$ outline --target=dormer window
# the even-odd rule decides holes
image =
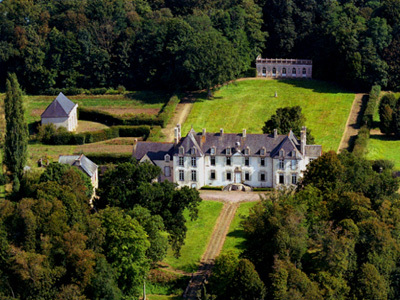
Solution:
[[[215,147],[212,147],[210,150],[210,154],[213,155],[215,155],[216,150]]]
[[[260,151],[260,155],[264,156],[266,151],[265,148],[262,148]]]
[[[170,155],[166,154],[164,158],[165,160],[165,162],[170,162]]]
[[[182,145],[179,149],[179,154],[182,155],[184,154],[184,148]]]
[[[191,150],[191,155],[195,155],[196,153],[196,149],[194,146]]]
[[[280,156],[283,157],[284,155],[284,150],[280,150]]]
[[[227,155],[231,155],[231,148],[226,148],[226,153]]]
[[[250,153],[249,147],[246,147],[244,150],[244,154],[247,155],[251,154]]]

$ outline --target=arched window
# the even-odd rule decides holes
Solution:
[[[262,69],[262,75],[265,76],[266,76],[266,69],[264,66]]]
[[[286,68],[283,68],[282,70],[282,74],[285,74],[286,76]]]
[[[302,70],[302,74],[305,75],[306,75],[306,68],[303,68]]]
[[[292,75],[296,75],[296,68],[293,68],[292,71]]]
[[[272,75],[275,76],[276,74],[276,70],[275,66],[272,70]]]

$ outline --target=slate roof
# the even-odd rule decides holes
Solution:
[[[318,145],[306,145],[305,148],[305,152],[306,156],[317,157],[321,156],[322,152],[322,146]]]
[[[147,155],[152,161],[157,160],[164,160],[164,155],[168,154],[172,157],[174,150],[174,144],[172,143],[168,143],[148,142],[138,142],[134,145],[133,158],[134,156],[137,160],[141,160],[146,153]]]
[[[41,117],[44,118],[50,118],[67,117],[72,110],[77,104],[74,103],[70,100],[62,93],[60,92],[58,96],[56,98],[46,109],[42,114]]]
[[[80,169],[90,177],[92,177],[95,173],[98,168],[98,166],[85,156],[83,154],[79,155],[63,155],[59,156],[59,158],[58,162],[64,164],[68,164],[72,166],[78,167]]]

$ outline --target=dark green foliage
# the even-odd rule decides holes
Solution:
[[[367,106],[363,116],[363,123],[369,128],[371,128],[373,124],[373,117],[379,100],[379,96],[381,91],[381,87],[379,85],[375,85],[373,86],[372,86],[369,94]]]
[[[19,86],[17,78],[15,74],[9,74],[6,85],[6,96],[4,100],[4,108],[6,124],[6,128],[4,146],[4,158],[3,162],[9,171],[13,174],[13,178],[15,185],[13,188],[14,193],[19,191],[19,182],[22,177],[27,158],[28,130],[24,115],[24,110],[22,92]]]
[[[87,153],[86,156],[95,163],[99,165],[112,164],[119,164],[131,161],[132,159],[132,154],[124,154],[104,153]]]
[[[301,130],[305,123],[306,119],[302,112],[301,106],[296,106],[294,107],[289,107],[279,108],[276,110],[276,114],[272,115],[270,120],[267,121],[262,129],[264,134],[269,134],[273,133],[274,129],[277,129],[278,134],[288,134],[291,129],[296,137],[300,138],[301,134]],[[306,133],[307,135],[307,144],[314,144],[314,138],[311,134],[311,131],[308,129]]]
[[[353,149],[352,153],[356,156],[361,157],[365,155],[366,153],[368,143],[370,135],[370,130],[368,126],[364,125],[365,126],[361,127],[355,140]]]
[[[172,96],[169,100],[164,106],[158,116],[158,119],[162,122],[161,125],[162,127],[166,127],[166,126],[173,115],[177,106],[180,101],[180,99],[176,96]],[[154,125],[159,125],[157,124],[151,124]]]
[[[393,109],[388,105],[384,105],[380,111],[380,129],[382,133],[389,135],[393,133]]]

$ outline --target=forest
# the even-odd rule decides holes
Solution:
[[[393,90],[399,89],[400,59],[400,2],[396,0],[371,1],[355,0],[328,1],[304,0],[209,0],[205,1],[149,0],[83,0],[48,1],[2,0],[0,4],[0,85],[4,89],[6,74],[10,72],[16,73],[23,88],[29,93],[46,93],[49,89],[66,88],[88,88],[124,86],[129,89],[200,89],[209,88],[235,78],[254,75],[254,61],[257,55],[275,58],[305,58],[313,60],[314,78],[338,82],[354,89],[368,89],[374,83]]]

